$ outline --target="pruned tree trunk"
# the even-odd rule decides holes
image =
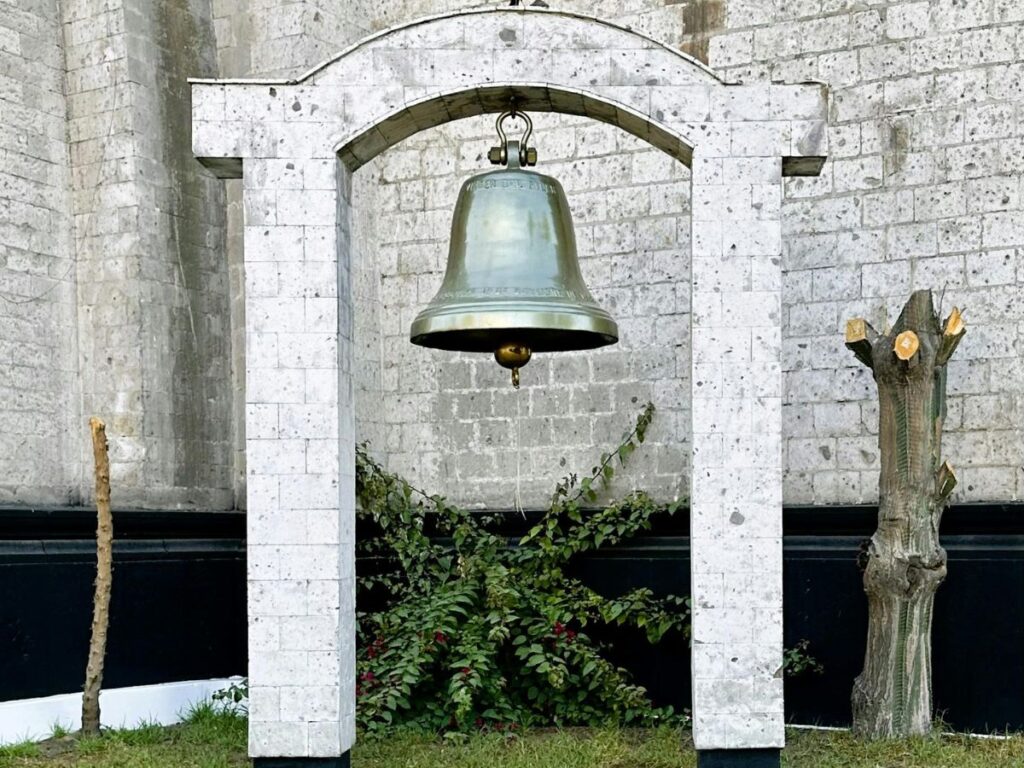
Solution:
[[[109,622],[109,610],[112,581],[112,559],[113,523],[110,502],[110,482],[109,461],[104,422],[93,416],[90,420],[95,468],[95,491],[97,511],[97,573],[95,583],[92,630],[82,704],[82,733],[86,735],[98,735],[100,731],[100,695]]]
[[[870,542],[863,584],[870,608],[864,671],[855,679],[852,696],[854,734],[873,739],[925,734],[931,729],[931,632],[934,595],[946,574],[946,554],[939,542],[940,517],[956,482],[951,465],[941,462],[941,433],[945,415],[946,364],[966,330],[956,308],[941,326],[929,290],[915,291],[891,331],[881,336],[862,318],[848,321],[845,344],[874,374],[880,401],[879,440],[881,459],[878,526]]]

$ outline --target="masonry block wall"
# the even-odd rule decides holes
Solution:
[[[234,504],[230,488],[230,408],[226,266],[223,259],[223,197],[219,183],[189,159],[187,138],[175,127],[188,112],[188,91],[180,82],[187,72],[214,70],[215,64],[209,5],[206,0],[175,0],[161,4],[113,3],[68,3],[65,39],[79,41],[65,48],[72,133],[71,156],[76,172],[75,200],[82,418],[98,414],[110,423],[112,476],[117,501],[120,505],[225,507]],[[88,484],[83,482],[82,497],[89,497]]]
[[[485,153],[496,140],[494,116],[469,119],[416,134],[355,174],[355,238],[359,256],[354,266],[356,310],[358,422],[360,438],[395,471],[464,504],[502,508],[512,506],[517,485],[526,506],[544,505],[556,481],[567,472],[585,471],[617,443],[645,402],[656,402],[658,411],[647,442],[618,480],[615,488],[642,487],[666,500],[685,493],[689,479],[690,275],[689,168],[616,127],[589,120],[552,114],[534,115],[534,141],[541,156],[537,171],[556,177],[565,187],[573,213],[583,273],[595,298],[615,316],[622,332],[620,344],[597,352],[537,356],[523,372],[523,389],[516,395],[505,372],[487,355],[459,355],[412,347],[408,342],[408,324],[438,289],[446,263],[451,216],[461,183],[471,175],[491,170]],[[686,6],[647,1],[569,2],[556,7],[600,16],[674,45],[684,44]],[[377,28],[436,13],[495,4],[406,0],[378,4],[373,19]]]
[[[669,498],[684,494],[689,475],[689,345],[690,269],[689,170],[680,162],[619,129],[582,118],[534,114],[535,140],[541,159],[536,171],[554,176],[565,186],[572,208],[583,273],[596,299],[618,319],[621,343],[589,354],[539,355],[522,371],[523,387],[518,393],[490,355],[463,355],[427,350],[408,344],[409,324],[439,288],[447,257],[452,212],[461,184],[468,176],[490,170],[485,153],[496,140],[493,117],[476,118],[417,134],[356,174],[372,174],[377,183],[374,210],[359,218],[373,220],[371,232],[361,237],[360,260],[368,255],[377,275],[377,296],[357,304],[357,337],[360,341],[358,363],[381,376],[361,379],[359,414],[383,414],[376,424],[359,421],[373,453],[386,455],[390,468],[468,504],[511,507],[519,475],[524,504],[542,505],[559,477],[570,471],[586,471],[620,440],[645,402],[655,401],[659,409],[648,441],[631,465],[628,481]]]
[[[564,0],[557,7],[603,15],[680,46],[735,81],[829,82],[832,153],[820,178],[787,178],[784,202],[784,372],[785,498],[788,503],[856,503],[877,499],[877,413],[869,371],[853,364],[841,341],[846,318],[860,315],[883,327],[915,288],[932,287],[947,312],[955,303],[965,309],[972,329],[961,358],[951,363],[946,451],[963,479],[955,494],[958,501],[1019,499],[1024,490],[1024,307],[1019,299],[1024,283],[1022,188],[1024,177],[1024,6],[1012,0],[979,0],[968,3],[815,1],[807,3],[634,0],[583,4]],[[484,167],[490,124],[482,118],[469,126],[449,126],[412,138],[356,174],[373,174],[379,208],[398,213],[381,219],[365,251],[375,255],[380,306],[357,305],[357,329],[383,327],[384,339],[369,338],[359,351],[393,370],[366,382],[362,402],[373,401],[382,387],[387,424],[359,426],[391,466],[467,503],[508,505],[515,412],[504,378],[485,358],[460,358],[399,348],[410,316],[430,298],[444,264],[447,220],[461,177]],[[565,183],[581,236],[584,275],[625,325],[622,344],[613,350],[539,362],[565,368],[561,373],[526,371],[521,411],[531,426],[523,467],[528,501],[539,502],[563,466],[588,468],[587,451],[574,450],[579,434],[591,434],[594,450],[625,428],[629,409],[606,398],[613,371],[602,362],[622,353],[629,360],[617,369],[642,398],[650,395],[661,411],[656,440],[685,447],[689,440],[686,409],[657,370],[664,347],[640,353],[647,341],[634,320],[648,312],[655,285],[645,273],[663,223],[640,195],[600,197],[600,147],[634,150],[616,129],[544,117],[537,130],[542,170]],[[675,178],[671,194],[688,196],[689,182],[657,150],[638,149],[627,177],[616,176],[617,157],[606,158],[607,180],[651,190],[651,203],[661,202],[658,185]],[[644,472],[627,480],[669,497],[677,486],[670,474],[689,470],[667,458],[640,458]],[[377,25],[471,4],[409,1],[381,3]],[[613,263],[639,266],[608,280],[601,257],[611,251]],[[690,244],[678,241],[686,260]],[[684,320],[686,304],[675,305]]]
[[[57,1],[0,6],[0,261],[0,503],[27,501],[66,503],[77,496],[80,464],[72,431],[76,426],[78,392],[76,331],[75,264],[71,238],[72,221],[63,58]]]
[[[832,85],[830,128],[832,155],[818,179],[788,180],[784,205],[786,286],[785,362],[786,366],[787,499],[823,503],[874,499],[877,485],[876,411],[870,373],[856,368],[834,341],[845,319],[859,314],[883,326],[914,288],[933,287],[947,312],[954,304],[965,308],[973,336],[950,369],[946,451],[963,475],[957,494],[960,500],[1017,500],[1024,492],[1024,310],[1020,299],[1024,285],[1022,191],[1024,172],[1024,5],[1015,1],[855,3],[836,0],[816,3],[770,4],[729,13],[711,40],[711,63],[732,78],[821,78]]]
[[[193,506],[220,509],[233,507],[231,483],[230,338],[227,267],[224,257],[225,209],[222,183],[192,161],[189,139],[177,127],[187,119],[191,100],[185,78],[195,71],[216,72],[217,63],[209,0],[168,0],[153,4],[126,3],[127,60],[133,88],[134,184],[138,207],[126,224],[138,234],[137,251],[128,257],[140,270],[138,304],[127,307],[130,324],[138,310],[138,358],[142,380],[141,435],[135,433],[132,448],[144,452],[140,460],[129,454],[131,485],[138,488],[141,500],[148,504]],[[94,409],[110,408],[107,400],[97,400]],[[102,359],[102,346],[94,351]]]
[[[0,286],[0,337],[5,340],[1,409],[5,438],[0,499],[20,503],[81,503],[91,495],[91,472],[82,471],[90,451],[85,423],[90,414],[108,421],[115,503],[126,506],[226,508],[234,505],[230,485],[230,405],[226,268],[223,261],[223,198],[220,183],[195,163],[189,152],[187,75],[217,70],[208,0],[173,0],[156,4],[127,2],[5,3],[2,22],[5,205],[0,210],[3,282]]]
[[[229,312],[219,189],[186,164],[173,163],[175,82],[186,74],[294,74],[369,32],[413,17],[480,4],[407,0],[355,4],[182,1],[157,4],[43,1],[5,6],[2,37],[3,187],[0,334],[7,366],[2,376],[3,500],[46,504],[88,498],[82,417],[104,412],[120,439],[114,469],[126,504],[231,506],[244,489],[242,311]],[[694,54],[733,79],[823,80],[832,84],[832,156],[820,178],[786,181],[784,351],[787,502],[870,502],[876,495],[875,407],[867,372],[851,364],[839,342],[844,319],[861,313],[878,325],[916,287],[930,286],[967,310],[972,336],[951,366],[947,450],[963,477],[958,500],[1012,500],[1024,493],[1024,412],[1021,203],[1024,156],[1021,122],[1024,9],[1014,0],[859,2],[667,2],[663,0],[567,0],[557,5],[623,22]],[[489,119],[410,139],[355,175],[354,194],[356,316],[361,434],[395,467],[469,503],[507,504],[513,417],[504,380],[484,361],[457,360],[444,384],[437,378],[438,355],[410,359],[395,326],[415,310],[406,278],[416,274],[418,305],[430,293],[444,257],[444,212],[490,139]],[[678,486],[671,446],[687,445],[686,405],[668,398],[667,360],[647,355],[640,319],[660,289],[652,273],[625,287],[606,267],[663,250],[641,240],[661,236],[657,195],[613,196],[601,206],[601,181],[623,180],[635,191],[666,183],[683,196],[689,183],[670,159],[634,145],[613,128],[545,117],[538,134],[543,164],[569,186],[589,281],[626,324],[621,352],[629,361],[606,368],[599,355],[573,357],[577,370],[556,375],[542,358],[534,371],[549,384],[523,393],[525,418],[565,418],[541,425],[523,471],[535,501],[562,467],[589,463],[567,449],[583,434],[597,446],[623,428],[629,416],[606,395],[621,373],[661,407],[655,438],[672,470],[655,454],[634,482],[670,496]],[[213,451],[201,477],[182,463],[199,449],[198,438]],[[414,463],[410,447],[430,440],[436,448]],[[488,425],[466,426],[485,399]],[[406,166],[417,151],[431,158],[418,172]],[[165,32],[175,29],[194,45],[168,44]],[[243,281],[238,254],[232,259],[236,297]],[[678,299],[669,317],[685,321],[687,308]],[[620,150],[631,154],[628,174],[618,166]],[[400,216],[359,215],[379,208]],[[614,174],[598,179],[601,164]]]

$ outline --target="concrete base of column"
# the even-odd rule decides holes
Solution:
[[[706,750],[698,751],[698,768],[780,768],[781,762],[781,750],[776,748],[766,748],[764,749],[746,749]]]
[[[339,757],[323,758],[303,758],[299,757],[285,758],[256,758],[252,760],[253,768],[351,768],[350,752]]]

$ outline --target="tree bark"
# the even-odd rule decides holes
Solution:
[[[946,554],[939,541],[940,518],[956,480],[951,465],[941,462],[941,434],[945,414],[946,364],[964,333],[964,325],[956,308],[942,326],[934,308],[930,290],[915,291],[892,330],[880,336],[862,319],[851,320],[847,328],[847,347],[873,371],[880,400],[879,439],[881,458],[878,526],[870,542],[863,582],[870,610],[864,668],[853,684],[852,701],[854,734],[872,739],[927,734],[931,728],[931,649],[932,613],[935,593],[946,575]]]
[[[93,416],[90,420],[95,468],[95,491],[97,511],[97,573],[95,583],[92,630],[82,704],[82,734],[87,735],[98,735],[100,731],[100,695],[109,622],[109,610],[112,582],[112,559],[113,523],[110,502],[110,490],[109,461],[104,422]]]

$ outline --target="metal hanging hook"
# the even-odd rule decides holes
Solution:
[[[495,165],[508,165],[510,160],[509,152],[518,150],[518,165],[524,167],[534,166],[537,162],[537,150],[528,144],[533,132],[533,123],[529,115],[517,109],[516,100],[513,99],[509,109],[501,113],[497,119],[495,126],[500,142],[499,146],[491,148],[488,154],[490,162]],[[524,134],[519,141],[510,142],[503,126],[504,121],[510,118],[522,119],[526,126]]]

